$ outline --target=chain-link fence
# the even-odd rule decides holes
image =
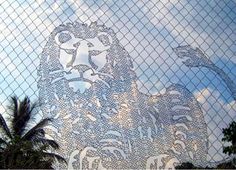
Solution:
[[[222,134],[222,128],[226,127],[229,122],[236,118],[236,105],[233,91],[232,93],[233,84],[236,84],[236,31],[236,2],[232,0],[207,0],[193,1],[161,0],[137,1],[133,0],[127,1],[76,1],[72,0],[64,1],[53,0],[19,1],[7,0],[9,1],[0,1],[0,111],[3,112],[7,106],[9,97],[15,95],[22,97],[26,95],[33,100],[38,99],[38,90],[37,86],[38,80],[37,69],[40,62],[40,55],[48,40],[50,34],[54,28],[61,24],[76,21],[82,23],[90,23],[95,21],[113,29],[117,37],[133,59],[135,71],[138,78],[138,89],[143,93],[150,95],[165,93],[165,88],[174,83],[182,84],[193,93],[202,108],[208,128],[209,142],[208,161],[218,161],[225,157],[222,153],[222,146],[221,142]],[[201,66],[194,67],[188,66],[183,61],[186,59],[179,57],[174,49],[179,46],[184,46],[189,45],[194,48],[199,48],[207,57],[217,69]],[[224,81],[226,76],[226,79],[231,81]],[[228,86],[232,86],[231,90]]]

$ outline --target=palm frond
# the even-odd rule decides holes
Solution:
[[[11,97],[11,104],[8,109],[11,109],[9,120],[12,126],[8,127],[6,121],[0,113],[0,129],[5,133],[0,135],[0,157],[5,159],[7,164],[4,164],[0,163],[0,168],[10,169],[13,168],[25,168],[23,169],[32,168],[51,168],[52,162],[55,160],[66,163],[66,160],[61,156],[55,153],[47,152],[48,150],[59,149],[59,146],[57,142],[53,140],[45,138],[45,132],[43,128],[53,119],[49,118],[43,119],[31,128],[33,124],[31,125],[30,123],[35,117],[34,113],[38,112],[33,112],[34,108],[38,105],[34,103],[30,106],[30,101],[28,97],[26,97],[21,101],[16,97]],[[16,151],[18,156],[16,158]],[[26,129],[30,129],[27,132]],[[44,166],[39,166],[42,164]]]
[[[30,109],[30,101],[28,97],[25,97],[23,101],[20,102],[19,108],[19,112],[23,114],[24,113],[29,113]]]
[[[43,119],[36,125],[27,132],[22,138],[23,139],[28,140],[32,139],[35,135],[35,132],[39,129],[41,129],[49,123],[47,122],[51,122],[53,120],[50,118],[46,118],[44,119]]]
[[[21,136],[24,131],[27,124],[31,117],[30,112],[30,101],[28,97],[25,97],[24,100],[19,102],[19,106],[17,107],[13,107],[15,108],[14,112],[14,116],[12,122],[12,124],[15,135]],[[16,105],[16,102],[17,98],[12,98],[13,104]]]
[[[65,159],[61,156],[57,154],[53,153],[43,152],[44,156],[48,158],[50,158],[54,160],[56,159],[57,160],[60,162],[67,163]]]
[[[8,144],[4,139],[0,138],[0,146],[2,144],[6,144],[7,145]]]
[[[18,113],[18,98],[16,96],[12,96],[14,97],[11,97],[12,105],[13,106],[9,107],[13,112],[13,117],[17,117]]]
[[[31,118],[37,114],[37,112],[33,112],[39,105],[40,107],[39,103],[35,102],[31,104],[30,107],[29,113],[31,116]]]
[[[2,128],[4,133],[10,138],[12,138],[12,136],[10,130],[7,125],[5,120],[1,114],[0,115],[0,128]]]
[[[56,141],[44,138],[35,138],[33,141],[36,145],[40,144],[50,146],[54,149],[59,149],[59,145]]]
[[[5,147],[1,147],[0,145],[0,158],[3,151],[4,153]],[[0,163],[2,162],[1,160]],[[0,166],[1,167],[1,164]],[[2,169],[3,168],[1,168],[1,169]]]
[[[36,133],[34,133],[35,135],[33,136],[38,137],[44,137],[45,135],[46,134],[44,129],[40,128],[38,130],[37,128],[34,132]]]

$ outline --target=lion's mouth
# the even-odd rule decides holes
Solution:
[[[63,73],[63,76],[58,77],[52,80],[51,83],[52,84],[53,84],[62,80],[64,80],[68,81],[69,85],[72,84],[73,84],[72,88],[74,89],[74,92],[78,91],[79,88],[80,90],[80,85],[82,90],[79,91],[84,91],[85,86],[81,85],[82,84],[86,84],[86,89],[90,88],[93,84],[98,83],[102,84],[109,88],[110,88],[110,84],[105,80],[103,79],[108,78],[113,78],[113,76],[109,74],[105,73],[98,72],[88,66],[84,65],[76,65],[78,66],[74,66],[66,71],[64,70],[53,72],[49,73],[52,74],[59,73]],[[76,87],[75,89],[75,84],[77,84]],[[102,77],[104,78],[101,78]]]
[[[95,83],[94,82],[88,79],[81,77],[77,77],[75,78],[68,78],[70,79],[65,78],[66,80],[70,82],[79,81],[87,82],[91,84]]]
[[[83,73],[91,69],[92,70],[94,69],[86,65],[81,64],[79,65],[72,66],[71,71],[73,69],[78,71],[79,73]],[[93,70],[93,72],[94,72],[94,71]]]

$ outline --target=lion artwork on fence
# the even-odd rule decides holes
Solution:
[[[92,169],[146,169],[173,168],[177,163],[187,161],[193,161],[200,164],[206,161],[208,145],[207,134],[207,129],[201,109],[198,103],[190,91],[183,86],[178,84],[174,84],[167,88],[165,94],[155,95],[147,95],[140,92],[137,87],[137,77],[134,70],[132,59],[128,53],[116,37],[116,35],[113,30],[95,22],[88,25],[76,22],[58,26],[54,29],[50,35],[41,55],[40,65],[38,70],[38,74],[40,78],[38,82],[39,94],[42,105],[41,109],[45,117],[53,117],[54,121],[47,130],[49,136],[57,140],[61,146],[60,153],[68,160],[68,169]],[[57,166],[64,168],[62,164]]]

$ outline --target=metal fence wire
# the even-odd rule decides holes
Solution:
[[[0,113],[5,112],[11,96],[16,95],[21,98],[26,95],[35,100],[39,98],[38,81],[39,83],[38,71],[41,54],[49,39],[51,32],[61,24],[78,22],[90,24],[94,22],[112,29],[116,34],[117,38],[133,60],[134,71],[137,76],[137,87],[140,92],[149,95],[165,94],[166,88],[174,84],[181,84],[191,92],[201,107],[207,127],[209,145],[207,158],[209,162],[219,161],[227,157],[222,152],[222,131],[231,121],[236,119],[236,105],[235,101],[236,93],[236,29],[236,0],[193,0],[189,1],[185,0],[131,0],[117,1],[107,0],[103,1],[91,0],[83,0],[79,1],[73,0],[62,1],[56,0],[38,0],[34,1],[20,0],[0,0]],[[194,52],[197,57],[191,58]]]

